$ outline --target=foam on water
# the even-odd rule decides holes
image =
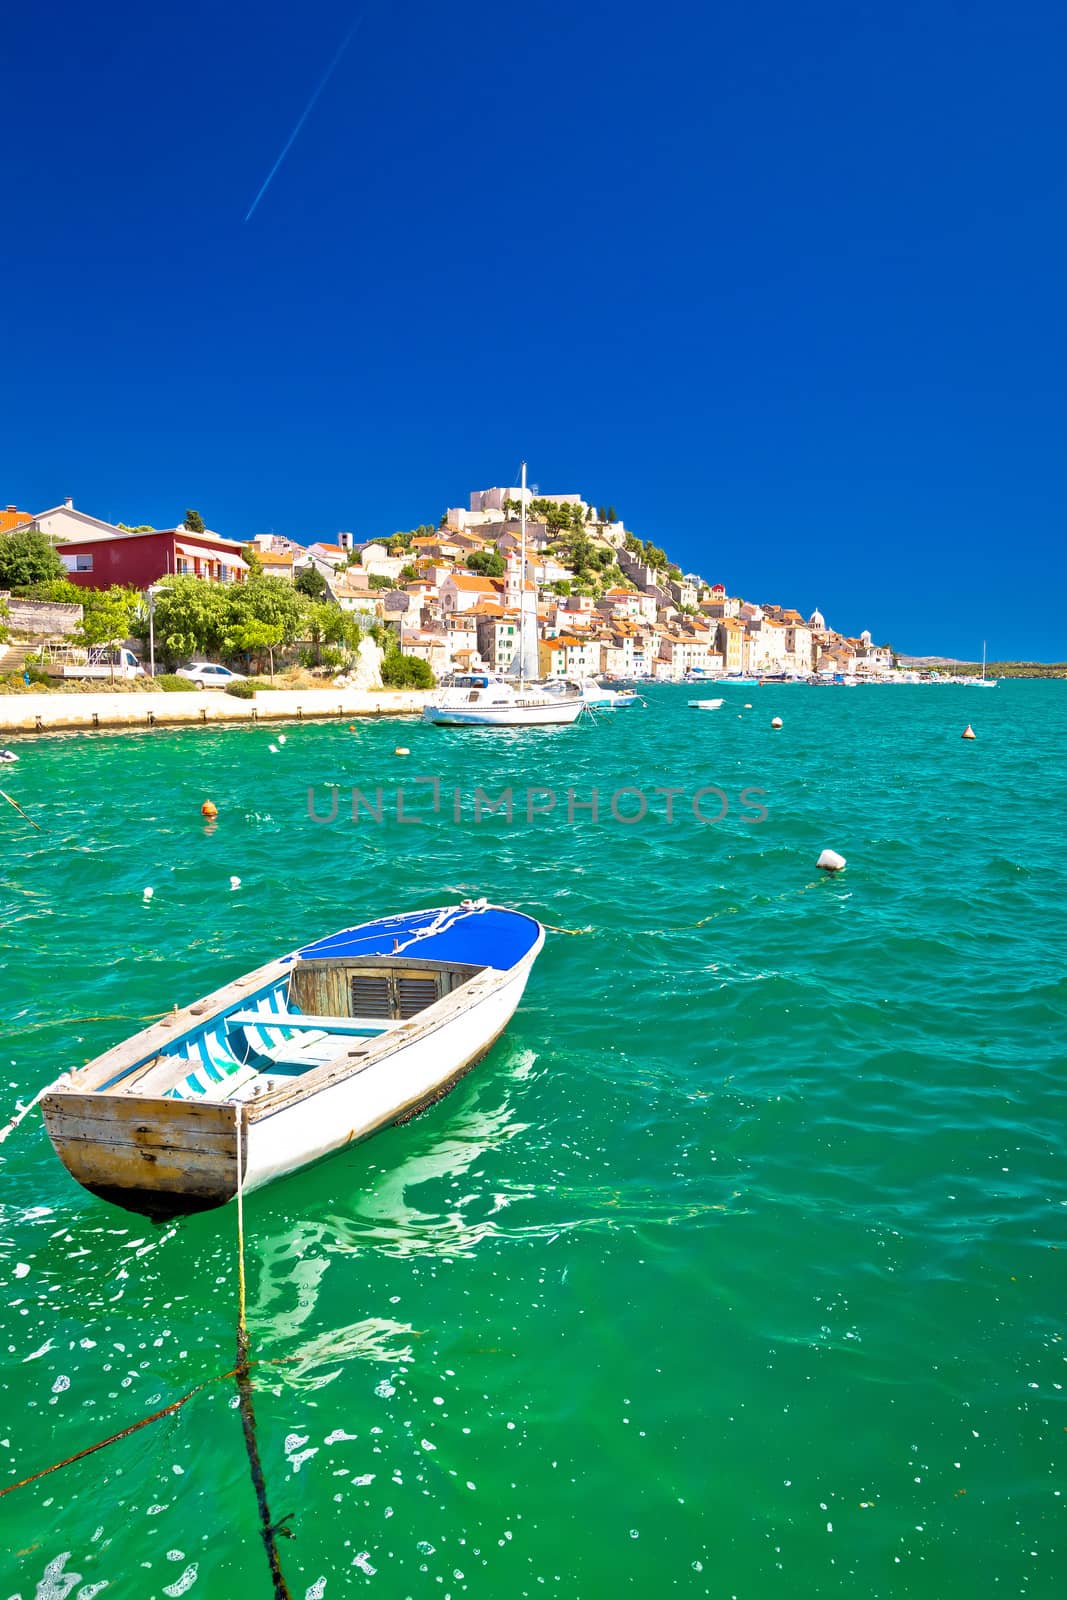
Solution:
[[[443,793],[549,786],[582,800],[626,786],[761,787],[769,818],[753,826],[735,806],[713,827],[657,802],[639,827],[557,811],[532,822],[431,812],[429,785],[404,795],[414,826],[395,822],[395,726],[306,726],[277,763],[256,729],[23,740],[18,782],[48,834],[5,823],[0,848],[0,999],[10,1044],[2,1122],[62,1068],[92,1056],[156,1014],[313,937],[390,910],[483,894],[585,935],[550,934],[519,1013],[493,1053],[445,1100],[418,1120],[247,1199],[246,1225],[252,1355],[284,1358],[255,1370],[257,1417],[273,1511],[292,1514],[297,1538],[279,1545],[292,1594],[319,1596],[373,1584],[390,1594],[613,1596],[620,1593],[855,1595],[963,1600],[986,1594],[1053,1595],[1062,1572],[1065,1190],[1063,1086],[1067,684],[1001,684],[980,706],[979,740],[960,743],[961,689],[760,690],[759,716],[691,719],[685,688],[652,688],[648,707],[570,730],[483,736],[404,724],[412,775],[439,775]],[[66,1178],[34,1116],[4,1144],[1,1487],[85,1446],[234,1365],[234,1216],[220,1211],[157,1230],[90,1197]],[[210,1384],[178,1413],[0,1502],[0,1581],[23,1596],[269,1592],[232,1384]],[[307,788],[385,788],[384,825],[309,822]],[[849,859],[837,879],[813,871],[827,843]],[[221,812],[210,830],[198,813],[205,791]]]

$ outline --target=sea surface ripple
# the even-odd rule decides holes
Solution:
[[[526,909],[552,927],[518,1015],[493,1052],[452,1095],[417,1120],[248,1198],[246,1227],[259,1434],[273,1514],[293,1518],[280,1554],[293,1596],[533,1596],[609,1600],[622,1592],[703,1596],[1042,1597],[1062,1593],[1067,1289],[1065,1148],[1067,683],[1004,683],[979,695],[969,688],[729,688],[720,713],[691,712],[684,687],[654,686],[645,706],[558,731],[452,732],[409,721],[23,739],[4,786],[45,831],[0,816],[1,1123],[60,1070],[87,1059],[156,1015],[311,937],[391,911],[481,895]],[[4,1275],[0,1490],[230,1370],[234,1357],[236,1244],[233,1208],[159,1228],[92,1198],[66,1177],[34,1113],[0,1150],[0,1274]],[[0,1593],[35,1600],[271,1593],[230,1381],[209,1382],[181,1411],[0,1501]],[[827,845],[848,857],[839,877],[814,870]],[[554,792],[554,808],[527,815],[528,790]]]

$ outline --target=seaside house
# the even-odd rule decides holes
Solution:
[[[452,532],[449,536],[449,543],[456,545],[462,554],[468,554],[477,550],[483,550],[487,548],[487,541],[481,533],[468,532]]]
[[[554,638],[538,640],[539,668],[543,677],[585,677],[594,675],[601,670],[601,643],[593,638],[584,638],[573,635],[562,634]]]
[[[471,614],[477,626],[478,651],[491,670],[502,672],[508,671],[517,650],[519,623],[518,611],[505,609],[499,602],[482,601]]]
[[[510,521],[493,528],[488,527],[484,530],[485,534],[495,542],[497,549],[503,554],[521,552],[521,525],[516,521]],[[536,522],[528,522],[526,531],[528,557],[539,554],[551,541],[547,524]]]
[[[75,509],[72,500],[69,496],[63,504],[34,515],[32,519],[33,526],[56,543],[81,540],[100,535],[123,537],[125,531],[116,525]]]
[[[718,623],[717,636],[718,651],[723,660],[725,673],[732,675],[742,674],[747,668],[747,637],[744,626],[737,618],[725,617]]]
[[[131,534],[105,526],[57,544],[57,552],[66,567],[69,580],[82,587],[100,589],[118,585],[143,589],[171,574],[194,576],[218,583],[240,583],[246,580],[248,567],[241,553],[243,545],[210,532],[190,533],[182,524],[176,528]]]
[[[596,608],[608,617],[654,620],[655,604],[651,602],[651,616],[647,610],[651,599],[635,591],[614,587],[604,592]]]
[[[450,642],[450,654],[454,661],[461,652],[478,652],[478,637],[477,620],[471,612],[459,613],[452,612],[445,615],[443,619],[443,628]]]
[[[294,580],[294,557],[292,553],[261,548],[253,546],[254,553],[262,569],[265,576],[278,577],[290,582]]]
[[[498,589],[491,578],[470,573],[453,572],[438,586],[442,608],[445,613],[471,611],[480,603],[495,602],[499,599]]]
[[[677,605],[691,608],[697,606],[698,592],[694,583],[689,580],[678,581],[673,579],[668,582],[667,587],[673,599]]]
[[[307,547],[306,558],[302,565],[311,565],[324,577],[328,580],[332,573],[347,565],[352,553],[350,544],[316,541]]]
[[[385,546],[377,541],[363,546],[359,553],[359,565],[368,576],[377,576],[397,581],[403,568],[410,563],[411,557],[406,553],[399,556],[390,556]]]
[[[31,514],[19,511],[15,505],[9,504],[0,514],[0,534],[7,534],[22,526],[32,525],[34,519]]]
[[[343,611],[372,619],[380,613],[382,596],[370,588],[366,575],[357,568],[349,568],[332,572],[326,579],[326,593]]]

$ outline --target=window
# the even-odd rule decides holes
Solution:
[[[75,572],[93,572],[93,556],[89,554],[77,554],[69,555],[61,553],[61,558],[68,571]]]

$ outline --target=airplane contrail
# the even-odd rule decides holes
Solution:
[[[297,137],[322,92],[367,13],[368,8],[357,17],[344,38],[309,99],[303,111],[255,197],[244,219],[245,224],[249,221]]]

